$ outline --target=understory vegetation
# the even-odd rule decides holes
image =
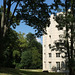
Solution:
[[[3,59],[2,57],[3,61],[3,64],[0,64],[4,67],[14,68],[29,69],[34,69],[32,68],[36,69],[40,68],[38,69],[42,68],[42,46],[40,42],[38,42],[35,35],[31,33],[26,34],[19,32],[18,34],[17,32],[13,30],[9,30],[9,32],[7,32],[4,42],[5,42],[5,47],[3,53]]]

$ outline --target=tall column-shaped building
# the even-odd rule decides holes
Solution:
[[[57,70],[58,71],[60,71],[64,65],[65,61],[65,59],[61,57],[65,54],[60,54],[60,52],[55,50],[52,50],[51,47],[55,45],[54,42],[58,40],[60,40],[58,39],[62,36],[60,35],[63,35],[63,31],[61,30],[58,31],[57,27],[56,26],[58,23],[53,19],[54,15],[51,15],[50,20],[51,23],[49,27],[46,28],[47,32],[47,35],[43,35],[43,71],[49,71],[49,72]]]

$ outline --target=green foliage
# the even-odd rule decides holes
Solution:
[[[3,66],[6,67],[21,68],[41,68],[42,66],[42,45],[38,42],[37,41],[35,35],[31,33],[28,33],[26,36],[25,34],[20,32],[18,33],[15,31],[11,29],[7,31],[6,36],[3,42],[5,42],[3,55],[4,57]],[[27,38],[28,37],[30,38]]]
[[[75,61],[75,55],[74,57],[75,53],[75,46],[74,48],[75,42],[75,34],[74,36],[75,32],[75,1],[73,0],[62,0],[64,1],[60,0],[54,0],[54,3],[50,6],[54,6],[53,7],[54,10],[61,9],[62,13],[63,14],[59,13],[59,15],[57,15],[56,14],[55,19],[58,24],[57,26],[58,30],[64,30],[65,33],[62,38],[58,40],[55,44],[56,48],[57,46],[57,50],[58,50],[62,53],[66,53],[65,56],[66,60],[68,63],[69,75],[74,75],[74,69],[75,63],[74,65]],[[63,9],[65,9],[64,13],[63,10]]]
[[[15,65],[20,62],[20,51],[16,50],[14,50],[13,53],[14,62],[12,63]]]
[[[25,51],[22,53],[21,60],[22,67],[20,68],[33,69],[37,69],[42,68],[42,65],[41,54],[39,53],[37,48],[33,47],[32,49]]]
[[[19,18],[21,18],[25,23],[26,21],[26,24],[34,28],[35,30],[36,28],[36,30],[37,34],[36,32],[37,36],[44,34],[42,33],[44,32],[45,34],[45,29],[47,25],[48,27],[50,22],[49,21],[48,7],[49,6],[45,3],[43,2],[46,0],[35,0],[31,1],[29,0],[25,0],[21,2],[24,2],[22,3],[20,2],[19,6],[22,8],[18,9],[17,10],[17,15],[15,15]]]
[[[14,58],[17,54],[18,57],[20,57],[20,52],[16,50],[14,50],[13,52],[13,56]]]
[[[28,42],[24,40],[23,42],[23,40],[15,41],[15,40],[14,38],[17,38],[15,37],[13,38],[14,35],[12,37],[12,33],[11,26],[14,28],[16,28],[17,24],[18,26],[21,21],[22,21],[29,26],[34,27],[32,28],[36,29],[36,35],[39,36],[40,36],[44,33],[46,33],[46,29],[45,31],[46,26],[49,26],[50,22],[49,19],[48,6],[45,2],[45,0],[4,0],[3,3],[3,5],[0,9],[0,61],[1,59],[0,65],[2,65],[3,59],[2,60],[3,56],[4,50],[8,50],[6,49],[8,48],[10,52],[10,49],[13,54],[13,50],[19,50],[20,50],[20,52],[26,48],[28,46],[24,43]],[[16,43],[13,42],[19,42],[19,45],[17,44],[18,46],[15,45]],[[13,10],[12,14],[11,11],[12,9],[10,8],[13,8]],[[13,40],[9,37],[10,36],[14,39]],[[6,39],[9,39],[9,41],[6,41]],[[15,5],[14,6],[14,7],[11,6]],[[19,46],[19,49],[17,47]],[[16,49],[15,48],[16,46]]]
[[[19,25],[20,21],[22,20],[24,22],[28,25],[34,28],[35,30],[36,28],[36,32],[37,36],[40,36],[44,33],[42,32],[46,33],[45,29],[47,25],[48,27],[50,23],[49,18],[49,13],[48,6],[45,2],[45,0],[32,0],[34,1],[26,0],[17,0],[19,1],[14,0],[8,1],[9,0],[5,1],[4,0],[5,6],[2,6],[2,10],[1,14],[3,12],[6,17],[3,19],[5,19],[4,23],[5,22],[7,28],[9,28],[12,24],[13,29],[14,28],[18,25]],[[11,13],[11,9],[12,5],[16,5],[14,7],[14,11],[15,12]],[[7,6],[7,8],[4,7]],[[4,13],[5,12],[7,13]]]
[[[32,55],[31,57],[32,53],[31,51],[25,51],[22,53],[21,60],[22,68],[30,68],[30,67],[32,60]]]
[[[42,63],[41,54],[39,53],[37,48],[35,47],[33,47],[32,50],[32,65],[31,65],[33,69],[37,69],[42,68]]]
[[[26,38],[28,42],[28,49],[27,47],[26,51],[22,52],[21,61],[22,66],[21,64],[22,67],[20,68],[28,68],[26,69],[30,68],[34,68],[32,69],[36,68],[34,69],[41,68],[42,68],[42,46],[38,41],[37,43],[36,38],[34,34],[30,33],[29,32],[26,36]]]
[[[27,41],[30,42],[37,39],[36,38],[34,35],[35,34],[30,33],[29,32],[26,36]]]
[[[26,49],[28,46],[28,42],[27,41],[24,33],[20,34],[22,33],[20,31],[18,34],[18,42],[19,50],[22,51],[26,50]]]
[[[11,29],[7,31],[6,36],[4,40],[5,43],[4,48],[4,53],[3,51],[5,59],[4,62],[4,66],[7,67],[14,67],[13,62],[14,58],[13,53],[14,49],[15,51],[18,47],[18,43],[17,39],[18,41],[17,32]],[[15,55],[15,54],[14,53],[14,55]]]

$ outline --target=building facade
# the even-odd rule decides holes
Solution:
[[[46,28],[47,32],[47,35],[43,35],[43,71],[47,71],[51,72],[56,71],[61,71],[65,69],[64,66],[65,68],[65,58],[63,58],[61,57],[65,54],[60,54],[60,52],[55,50],[52,50],[51,47],[55,45],[54,42],[58,40],[60,40],[58,39],[62,36],[60,35],[63,35],[63,31],[61,30],[58,31],[57,27],[56,29],[56,25],[59,24],[53,19],[54,15],[51,15],[50,20],[51,23],[49,27]]]

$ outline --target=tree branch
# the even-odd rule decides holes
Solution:
[[[7,19],[5,19],[6,7],[6,0],[4,0],[3,4],[4,8],[3,10],[4,16],[4,25],[6,21],[5,20]]]
[[[16,2],[14,2],[10,5],[12,5]]]
[[[15,13],[19,3],[21,2],[19,0],[16,5],[13,13],[10,21],[10,26]]]
[[[7,23],[6,23],[8,26],[8,22],[10,13],[11,4],[11,0],[9,0],[8,3],[7,15]]]
[[[4,7],[3,8],[1,21],[1,29],[2,29],[5,23],[5,18],[6,6],[6,0],[3,0],[3,5]]]
[[[66,22],[66,40],[67,48],[68,58],[70,62],[70,57],[69,46],[68,35],[68,27]],[[67,16],[67,10],[68,12],[67,4],[67,0],[65,2],[65,3],[66,15],[64,16]]]

